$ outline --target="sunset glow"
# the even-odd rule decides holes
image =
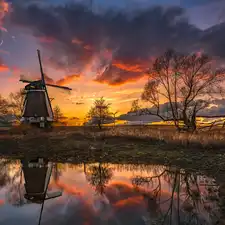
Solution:
[[[0,27],[1,31],[0,50],[0,87],[2,96],[7,97],[10,92],[14,92],[25,86],[19,80],[22,73],[27,78],[36,79],[40,78],[39,65],[35,49],[40,49],[47,83],[59,85],[68,86],[74,90],[69,93],[49,87],[50,98],[54,98],[52,105],[59,105],[66,116],[84,118],[94,100],[103,96],[110,103],[112,111],[117,111],[121,114],[127,113],[130,109],[132,101],[140,97],[148,77],[147,73],[150,65],[157,56],[170,47],[200,54],[207,53],[217,59],[222,60],[222,54],[215,45],[220,43],[209,38],[202,40],[197,39],[202,35],[210,35],[205,30],[211,26],[206,27],[199,15],[195,11],[190,9],[200,7],[203,15],[208,9],[209,5],[205,4],[199,5],[194,3],[189,6],[184,4],[179,6],[185,10],[189,21],[175,24],[176,14],[182,15],[184,13],[177,9],[178,6],[174,0],[167,12],[170,16],[170,11],[176,13],[170,18],[162,17],[161,4],[157,12],[152,3],[146,3],[146,14],[141,12],[131,19],[127,18],[125,14],[120,16],[115,13],[111,18],[103,14],[99,15],[93,11],[83,10],[81,5],[75,3],[71,8],[73,17],[67,16],[69,9],[65,4],[59,4],[53,0],[46,1],[43,7],[34,2],[29,7],[24,3],[18,4],[14,1],[0,0]],[[61,16],[55,18],[54,7],[59,7]],[[218,24],[213,16],[210,21],[212,26]],[[153,18],[159,18],[154,21],[163,21],[155,27]],[[106,5],[106,9],[114,9],[114,5]],[[122,2],[117,7],[123,8]],[[152,21],[150,28],[147,21]],[[218,37],[216,28],[214,34]],[[101,4],[96,0],[96,5]],[[186,31],[188,35],[183,35]],[[160,100],[164,104],[164,99]],[[39,17],[43,17],[43,21]]]

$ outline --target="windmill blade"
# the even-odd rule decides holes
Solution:
[[[45,85],[45,79],[42,65],[40,51],[38,48],[37,51],[39,61],[41,76],[42,82],[45,87],[46,83]]]
[[[72,90],[72,89],[68,87],[62,86],[51,84],[46,84],[46,86],[55,87],[53,88],[58,88],[66,90],[70,90],[68,91]],[[32,81],[24,79],[20,79],[21,82],[26,83],[30,83],[35,81]]]
[[[72,90],[72,89],[68,87],[62,86],[51,84],[46,84],[46,86],[55,87],[53,88],[58,88],[66,90],[70,90],[68,91]]]
[[[18,81],[25,83],[30,83],[35,81],[33,80],[21,79]]]

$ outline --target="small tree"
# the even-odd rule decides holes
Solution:
[[[100,99],[96,99],[94,102],[93,106],[91,108],[88,113],[88,118],[92,120],[94,124],[96,122],[100,130],[101,128],[102,130],[102,124],[104,124],[106,120],[110,117],[111,114],[109,110],[110,104],[106,102],[106,101],[102,96]]]
[[[141,108],[139,103],[139,99],[137,99],[132,102],[130,111],[133,112],[138,112]]]
[[[60,118],[64,115],[63,114],[59,106],[57,104],[53,109],[54,118],[56,122],[59,122]]]
[[[196,117],[199,111],[207,107],[215,94],[221,94],[223,90],[222,84],[225,79],[224,74],[224,70],[220,69],[212,70],[211,61],[209,57],[205,55],[192,54],[188,55],[183,55],[169,49],[164,55],[156,59],[149,71],[149,79],[142,94],[142,100],[151,103],[151,110],[147,109],[141,110],[145,113],[158,116],[163,120],[167,120],[169,112],[169,118],[174,121],[174,124],[179,131],[181,128],[179,121],[183,121],[183,122],[188,130],[196,130]],[[167,102],[168,109],[166,113],[164,108],[162,108],[161,100]]]
[[[113,116],[114,128],[116,124],[116,115],[120,112],[118,111],[114,112],[111,112],[111,116],[112,114]]]
[[[13,115],[19,120],[21,119],[23,111],[25,97],[23,89],[20,89],[20,90],[14,93],[10,93],[9,98],[9,106],[11,107],[9,107],[12,112]]]

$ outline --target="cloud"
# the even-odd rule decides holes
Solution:
[[[144,73],[130,71],[124,70],[112,65],[108,66],[103,73],[96,77],[95,81],[102,83],[106,83],[110,85],[115,86],[123,84],[129,82],[134,82],[138,80],[144,76]]]
[[[225,114],[225,99],[215,99],[210,102],[209,107],[206,108],[198,112],[198,116],[203,116],[201,117],[207,116],[205,117],[216,116],[224,116]],[[135,114],[137,113],[129,113],[121,115],[118,119],[132,121],[144,121],[157,122],[162,120],[159,117],[150,115],[143,115],[139,116]],[[171,114],[170,107],[171,106],[167,103],[164,103],[160,105],[160,110],[161,114],[166,113],[167,113]],[[153,112],[155,111],[155,108],[153,106],[152,108],[148,108]]]
[[[7,32],[6,28],[3,27],[3,21],[6,14],[7,13],[9,12],[10,8],[10,7],[9,3],[4,0],[0,0],[0,29],[3,31]]]
[[[52,43],[56,40],[54,38],[50,37],[38,37],[39,42],[44,43]]]
[[[0,72],[4,72],[9,70],[9,68],[8,67],[4,65],[0,65]]]
[[[4,72],[9,70],[9,67],[3,63],[3,61],[0,57],[0,72]]]
[[[204,49],[208,50],[208,52],[209,52],[215,56],[216,56],[220,57],[224,59],[225,57],[225,49],[224,45],[225,33],[225,23],[224,23],[217,25],[204,31],[204,35],[202,36],[201,41],[203,43]]]
[[[76,80],[81,76],[77,74],[73,74],[75,75],[71,75],[65,76],[65,77],[61,79],[56,81],[55,83],[58,85],[65,85],[70,83],[75,80]]]
[[[51,54],[49,61],[49,65],[60,70],[69,70],[74,74],[82,74],[87,65],[94,64],[89,70],[96,75],[93,79],[98,82],[113,85],[120,85],[130,81],[135,82],[143,77],[148,66],[151,57],[161,54],[168,48],[174,48],[181,51],[189,51],[198,50],[202,48],[201,40],[203,40],[204,32],[190,24],[185,17],[185,11],[179,7],[175,7],[163,8],[158,6],[145,9],[129,15],[122,11],[117,11],[112,9],[98,14],[94,13],[84,6],[78,4],[74,4],[57,6],[42,6],[37,3],[26,5],[14,3],[14,12],[11,15],[11,22],[15,25],[29,28],[33,34],[40,42]],[[206,38],[204,41],[204,47],[212,54],[224,56],[225,51],[219,50],[217,45],[221,45],[221,41],[217,44],[212,45],[213,38]]]
[[[80,75],[78,74],[65,75],[63,78],[56,80],[55,80],[48,75],[46,74],[44,75],[45,77],[45,82],[48,84],[52,84],[61,86],[69,84],[76,80],[80,78]],[[27,80],[40,80],[40,75],[36,76],[33,78],[23,75],[19,78]],[[0,70],[1,72],[1,68]]]
[[[46,83],[51,84],[55,84],[55,81],[50,77],[46,74],[44,75]]]
[[[216,116],[225,115],[225,99],[214,99],[216,100],[212,100],[210,106],[207,108],[206,108],[200,112],[198,113],[202,116]]]

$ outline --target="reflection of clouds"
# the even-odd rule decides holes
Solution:
[[[172,225],[177,224],[178,212],[180,213],[181,222],[190,220],[194,213],[199,216],[210,221],[211,215],[210,206],[213,210],[217,207],[216,203],[211,205],[209,196],[214,197],[214,190],[216,190],[215,181],[206,177],[169,167],[151,165],[147,166],[143,165],[114,165],[101,163],[101,169],[98,164],[86,164],[85,169],[83,165],[63,164],[57,164],[56,171],[59,176],[53,176],[50,185],[49,189],[63,189],[63,196],[54,200],[46,201],[42,218],[42,225],[52,224],[61,225],[67,224],[70,225],[74,224],[81,225],[87,224],[94,225],[98,225],[108,223],[108,224],[139,225],[146,225],[146,221],[160,218],[167,213],[169,208],[172,206],[173,211],[170,216],[173,221]],[[96,194],[92,187],[87,182],[87,175],[92,171],[95,182],[93,183],[98,185],[102,178],[109,178],[105,184],[103,194]],[[8,171],[12,177],[16,175],[19,168],[18,166],[8,166]],[[103,172],[102,168],[107,166],[113,170],[112,177],[107,175],[106,170]],[[142,182],[135,186],[131,181],[132,177],[141,178]],[[23,213],[24,218],[27,214],[27,207],[24,206],[20,209]],[[161,188],[158,196],[154,191],[158,186],[160,180]],[[211,191],[211,196],[206,184],[210,185]],[[198,199],[199,193],[205,198]],[[33,209],[35,205],[31,203],[30,207]],[[193,204],[193,198],[197,204]],[[168,219],[163,225],[167,225]],[[4,199],[0,194],[0,199]],[[153,176],[153,182],[150,181]],[[208,208],[207,212],[204,207]],[[176,185],[180,182],[180,186]],[[174,195],[170,194],[174,191]],[[202,201],[205,201],[205,206]],[[5,207],[4,204],[1,209]]]
[[[151,209],[152,216],[157,207],[155,200],[150,200],[152,196],[151,193],[147,193],[144,189],[140,188],[138,191],[130,184],[122,182],[113,182],[105,188],[105,192],[103,196],[96,196],[90,202],[90,199],[85,199],[86,194],[77,196],[70,196],[70,200],[64,196],[64,205],[60,204],[51,205],[57,209],[55,209],[48,211],[48,214],[43,216],[47,219],[43,220],[43,225],[50,222],[56,224],[61,224],[54,218],[57,217],[63,213],[65,220],[71,221],[76,219],[77,224],[82,224],[85,222],[89,222],[90,224],[97,225],[102,220],[106,220],[113,223],[118,222],[122,224],[145,224],[143,218],[148,217],[148,209]],[[165,200],[167,195],[166,193],[162,195]],[[84,217],[88,214],[88,218]],[[53,218],[52,213],[54,212],[54,216]]]

